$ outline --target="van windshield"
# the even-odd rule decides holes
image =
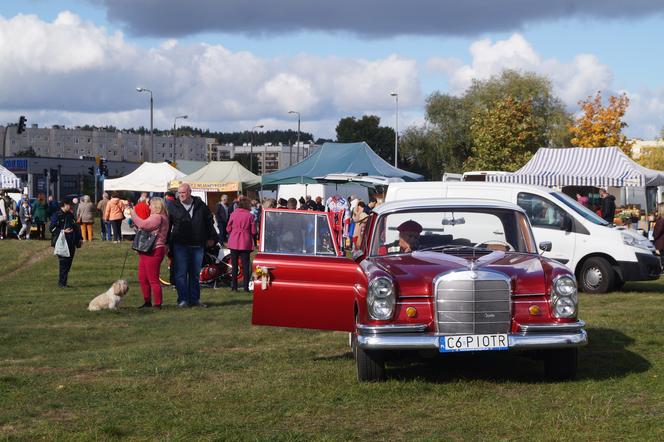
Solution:
[[[552,192],[552,195],[557,199],[580,215],[587,220],[595,224],[600,225],[608,226],[608,222],[589,209],[579,203],[567,195],[563,193],[559,192]]]

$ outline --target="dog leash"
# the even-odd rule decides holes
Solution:
[[[119,279],[123,279],[122,278],[126,264],[126,263],[128,256],[129,252],[132,250],[131,247],[129,247],[125,256],[121,272],[120,277]]]

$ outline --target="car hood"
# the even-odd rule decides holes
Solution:
[[[546,275],[542,263],[542,259],[539,255],[520,253],[510,253],[495,251],[475,259],[438,252],[425,251],[406,254],[370,258],[371,264],[375,271],[379,269],[393,276],[398,287],[399,297],[424,296],[432,296],[432,280],[442,273],[458,270],[485,269],[497,271],[505,274],[511,279],[513,293],[519,295],[541,295],[546,293]]]

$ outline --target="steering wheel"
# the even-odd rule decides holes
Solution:
[[[476,245],[473,247],[478,248],[485,245],[494,244],[501,244],[507,246],[508,249],[505,251],[510,251],[510,250],[514,251],[517,249],[508,242],[501,240],[494,239],[490,239],[476,244]]]

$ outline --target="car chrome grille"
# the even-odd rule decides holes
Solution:
[[[511,300],[510,279],[504,274],[493,271],[482,270],[476,271],[470,270],[447,273],[437,278],[434,287],[438,332],[442,334],[484,334],[505,333],[509,332],[511,321]]]

